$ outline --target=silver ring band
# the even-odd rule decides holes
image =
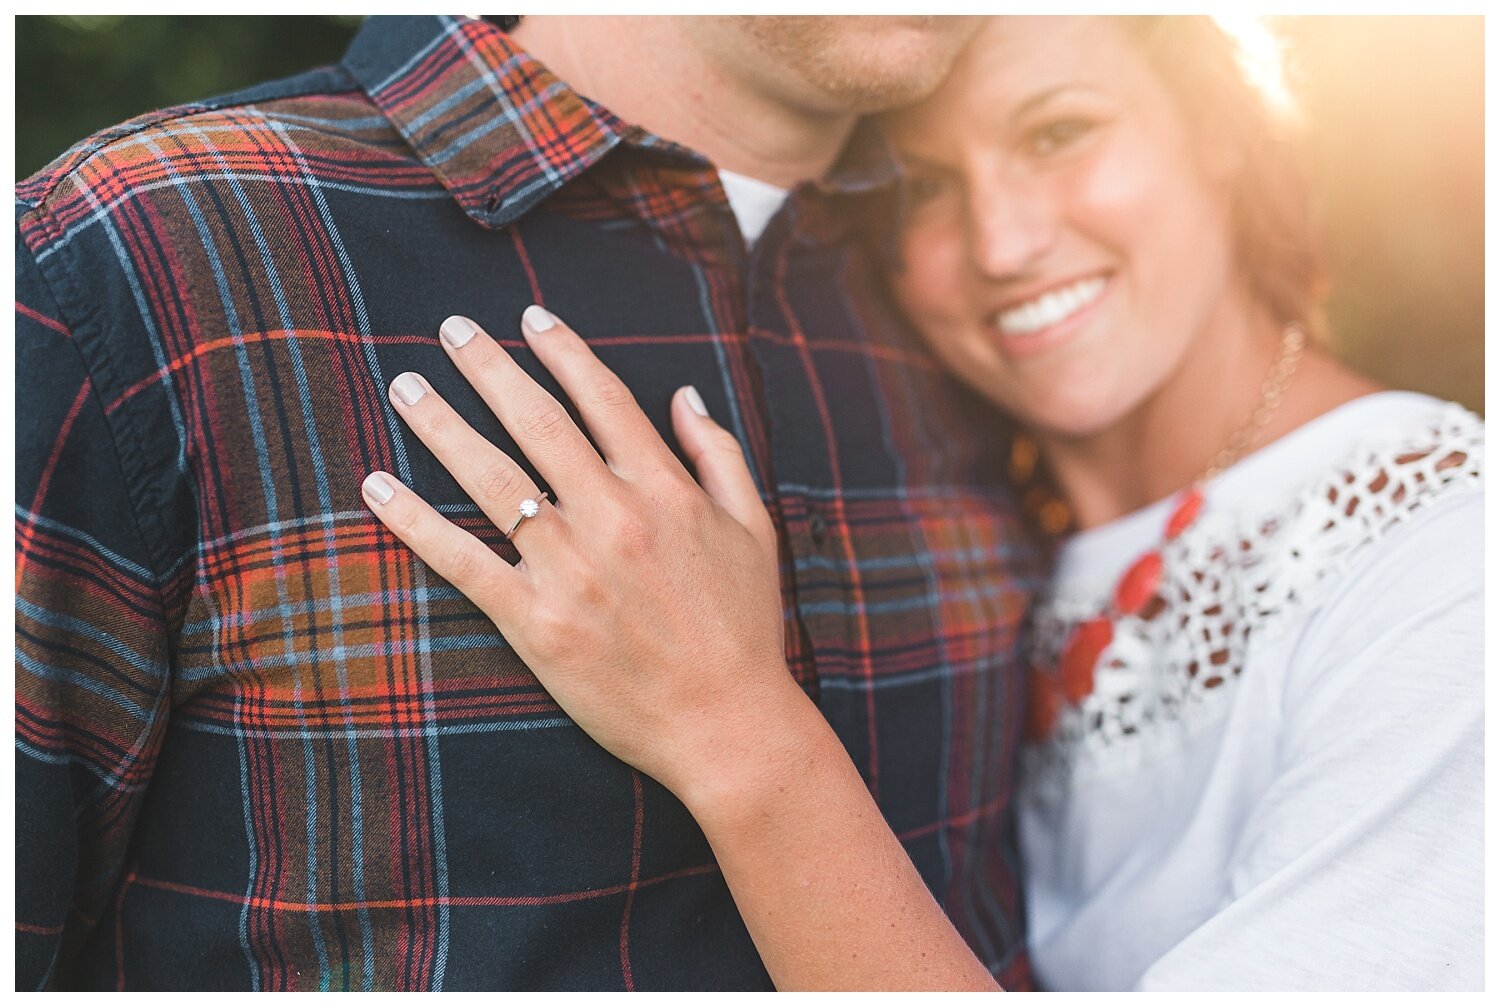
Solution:
[[[540,509],[540,502],[551,499],[546,491],[542,491],[534,498],[528,498],[520,502],[518,506],[519,515],[516,520],[505,534],[507,539],[511,538],[516,530],[525,520],[538,514]]]

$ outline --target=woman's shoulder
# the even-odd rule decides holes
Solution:
[[[1389,392],[1359,400],[1321,442],[1315,437],[1301,447],[1327,458],[1283,505],[1263,509],[1281,562],[1304,566],[1320,579],[1348,571],[1349,564],[1368,561],[1393,539],[1420,534],[1422,527],[1440,522],[1445,536],[1466,528],[1481,533],[1485,442],[1484,420],[1462,406],[1420,394]]]
[[[1289,505],[1303,505],[1335,489],[1330,505],[1359,511],[1363,502],[1414,511],[1437,491],[1464,484],[1476,484],[1482,475],[1484,421],[1462,405],[1417,392],[1387,390],[1358,397],[1326,412],[1232,468],[1221,478],[1220,497],[1233,512],[1284,510]]]
[[[1303,533],[1338,532],[1361,539],[1373,536],[1421,513],[1439,500],[1482,489],[1484,458],[1484,420],[1459,404],[1412,392],[1383,392],[1351,402],[1327,419],[1327,431],[1314,431],[1300,447],[1301,453],[1326,459],[1292,498],[1293,510],[1300,514]]]
[[[1383,392],[1356,400],[1317,421],[1281,450],[1234,474],[1238,481],[1221,489],[1230,500],[1217,523],[1209,522],[1187,549],[1199,551],[1197,566],[1225,566],[1232,575],[1252,582],[1241,597],[1252,600],[1263,638],[1289,613],[1309,618],[1315,610],[1356,589],[1397,590],[1422,583],[1384,584],[1368,575],[1395,557],[1412,562],[1408,540],[1419,539],[1431,549],[1441,542],[1445,556],[1452,549],[1473,559],[1472,569],[1452,569],[1454,579],[1482,573],[1476,545],[1482,532],[1484,421],[1461,405],[1412,392]],[[1289,480],[1278,487],[1273,465]],[[1406,580],[1387,571],[1380,577]]]
[[[1289,559],[1312,567],[1321,590],[1307,589],[1307,620],[1295,655],[1299,666],[1324,670],[1349,663],[1351,656],[1377,641],[1436,620],[1473,622],[1476,632],[1482,625],[1484,505],[1484,420],[1462,406],[1412,394],[1389,418],[1355,440],[1346,453],[1300,493],[1284,547]],[[1460,674],[1470,672],[1447,661],[1443,669]]]

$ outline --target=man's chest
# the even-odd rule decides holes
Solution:
[[[566,318],[625,381],[670,444],[667,407],[674,389],[691,383],[744,447],[784,542],[782,576],[790,667],[830,719],[934,890],[984,887],[1007,868],[993,840],[1009,794],[1009,756],[1020,698],[1012,645],[1035,575],[1002,477],[991,423],[905,335],[864,260],[848,249],[801,250],[770,237],[755,262],[686,253],[661,231],[623,220],[537,213],[500,232],[418,205],[380,215],[344,212],[335,201],[317,223],[257,248],[253,233],[212,244],[185,240],[162,255],[182,281],[154,319],[158,365],[128,393],[166,396],[151,433],[179,443],[186,462],[162,496],[187,515],[168,594],[182,599],[168,740],[143,815],[131,910],[156,921],[182,887],[247,901],[238,939],[258,959],[316,960],[340,940],[381,971],[380,947],[453,928],[454,940],[507,926],[517,954],[538,956],[561,912],[619,942],[619,897],[652,887],[666,947],[681,938],[681,920],[731,912],[703,838],[675,799],[606,755],[565,717],[483,614],[388,533],[360,500],[359,484],[373,468],[394,473],[455,522],[503,552],[503,538],[391,409],[385,392],[397,373],[416,370],[482,434],[515,455],[515,444],[439,348],[437,326],[452,313],[481,322],[556,394],[515,330],[523,308],[538,301]],[[183,831],[180,808],[197,807],[199,826]],[[461,932],[457,917],[473,910],[485,919]]]

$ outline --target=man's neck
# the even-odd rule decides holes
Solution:
[[[511,33],[511,38],[577,92],[599,103],[623,119],[705,155],[715,165],[786,189],[823,176],[831,168],[854,125],[857,116],[804,110],[761,90],[720,66],[689,36],[676,18],[640,16],[527,16]]]

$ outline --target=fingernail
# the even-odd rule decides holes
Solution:
[[[404,372],[395,379],[391,386],[392,390],[403,403],[409,406],[415,405],[426,392],[426,389],[414,372]]]
[[[378,473],[372,473],[367,476],[362,485],[363,491],[376,502],[382,504],[386,503],[394,496],[395,490],[386,479]]]
[[[478,329],[477,325],[469,319],[462,316],[455,315],[446,319],[440,326],[440,336],[450,347],[457,349],[462,347],[473,338]]]
[[[549,330],[555,326],[557,319],[548,311],[539,305],[530,305],[522,314],[522,325],[533,334],[538,334]]]
[[[705,404],[698,390],[693,385],[685,386],[684,396],[692,410],[699,415],[706,418],[709,414]]]

